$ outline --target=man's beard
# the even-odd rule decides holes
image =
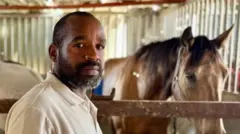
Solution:
[[[58,67],[58,74],[62,81],[66,84],[67,84],[73,88],[77,89],[79,88],[84,90],[88,90],[96,88],[100,83],[102,77],[102,73],[103,71],[101,66],[100,63],[91,61],[87,61],[79,64],[74,67],[72,67],[65,59],[64,63],[62,60],[59,64]],[[98,70],[99,74],[97,75],[92,75],[94,76],[88,75],[84,75],[79,73],[87,66],[98,66],[99,69]]]
[[[101,79],[101,75],[100,74],[96,76],[86,76],[82,75],[81,77],[77,76],[79,77],[73,77],[68,79],[68,83],[73,87],[77,88],[84,89],[88,90],[96,88],[100,83]]]

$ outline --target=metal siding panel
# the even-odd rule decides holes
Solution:
[[[232,10],[233,16],[233,21],[232,21],[235,25],[233,30],[236,32],[233,32],[232,38],[232,42],[233,42],[231,45],[231,55],[230,59],[233,58],[233,55],[237,56],[235,58],[234,56],[235,63],[234,67],[235,69],[234,86],[234,93],[238,93],[239,92],[238,89],[238,83],[239,85],[238,81],[239,77],[238,76],[239,60],[240,46],[239,48],[240,40],[239,41],[240,37],[239,29],[240,23],[240,10],[239,6],[240,2],[236,0],[234,0],[233,3],[233,12]],[[238,18],[236,18],[236,13],[238,16]],[[234,55],[232,52],[234,52],[235,51]],[[235,37],[239,36],[238,37],[238,38]]]
[[[219,0],[214,0],[215,5],[214,16],[214,23],[213,27],[214,31],[213,38],[215,38],[217,36],[219,27],[220,20],[219,15],[220,17],[220,10],[219,12],[220,8],[220,5]]]
[[[44,41],[44,48],[43,46],[44,50],[45,50],[46,47],[45,47],[48,43],[48,36],[49,32],[48,31],[49,27],[48,22],[48,17],[44,17],[44,23],[45,27],[44,31],[45,29],[44,34],[45,32]],[[46,63],[47,65],[46,54],[45,56],[45,51],[44,51],[43,56],[44,63],[42,67],[43,67],[44,72],[47,72],[46,65],[47,67]]]
[[[23,60],[23,38],[22,34],[23,36],[22,30],[22,26],[23,26],[22,22],[22,18],[21,17],[17,17],[17,25],[18,31],[17,29],[18,33],[17,31],[17,37],[18,43],[17,41],[18,49],[18,62],[22,63],[23,62],[22,58]]]
[[[219,30],[217,34],[217,35],[223,32],[224,26],[224,21],[225,17],[224,16],[225,9],[225,5],[224,1],[226,0],[221,0],[223,1],[220,1],[219,5],[220,3],[220,21],[218,27],[219,25]],[[223,50],[222,48],[221,54],[223,54]],[[224,59],[224,56],[223,57]]]
[[[36,23],[37,27],[36,25],[37,33],[37,43],[35,44],[36,54],[36,59],[37,63],[36,61],[37,71],[40,73],[42,73],[42,70],[40,69],[42,64],[41,63],[41,56],[42,50],[41,46],[43,46],[43,45],[42,41],[41,41],[43,37],[41,33],[43,32],[41,27],[41,23],[42,19],[43,18],[37,17],[37,25]]]
[[[9,26],[10,30],[10,43],[11,47],[10,48],[10,55],[9,59],[14,60],[16,60],[12,58],[14,58],[15,51],[15,48],[14,39],[15,41],[14,36],[15,38],[14,33],[14,19],[12,16],[10,19],[10,28]]]
[[[237,42],[238,46],[237,44],[237,52],[236,61],[237,65],[236,63],[236,69],[235,74],[238,74],[239,71],[238,71],[240,59],[240,44],[239,46],[240,42],[240,30],[238,30],[237,31],[237,36],[238,34]],[[238,15],[237,26],[238,24],[237,28],[239,29],[240,27],[240,9],[238,4]],[[238,79],[238,77],[235,77],[235,83],[237,83]]]
[[[208,32],[209,26],[209,17],[210,13],[209,10],[210,12],[209,5],[209,0],[206,0],[205,2],[204,11],[203,9],[204,13],[204,26],[203,24],[204,29],[203,27],[204,31],[203,32],[205,36],[209,36]]]
[[[229,50],[229,68],[232,69],[233,67],[233,58],[234,52],[233,48],[234,50],[236,31],[235,33],[235,29],[234,27],[232,34],[231,38],[230,38],[231,40],[229,45],[227,45]],[[235,23],[235,16],[236,4],[236,0],[231,0],[233,1],[228,1],[229,5],[230,3],[229,10],[229,14],[230,12],[229,16],[230,18],[229,17],[231,24],[230,22],[228,26],[229,28],[232,24],[233,23]],[[234,85],[230,84],[229,88],[228,90],[232,92],[236,92],[235,89]],[[234,75],[231,75],[230,79],[229,77],[229,83],[232,83],[232,76]]]
[[[201,9],[200,11],[201,5],[201,1],[197,1],[197,14],[196,12],[197,16],[197,22],[196,20],[197,24],[195,27],[196,27],[196,34],[200,34],[200,30],[201,26],[200,28],[201,18]]]
[[[210,14],[209,19],[208,25],[209,23],[208,34],[209,38],[212,39],[213,37],[214,31],[213,26],[214,22],[213,24],[214,13],[214,9],[216,8],[213,2],[213,0],[210,0],[209,3],[210,5],[209,6],[210,10],[208,11],[210,11],[209,16]]]
[[[4,60],[7,60],[8,59],[7,54],[8,56],[8,44],[6,43],[8,43],[7,39],[9,38],[5,37],[3,38],[4,50]],[[5,16],[3,19],[3,28],[4,30],[7,29],[7,19]]]
[[[203,27],[204,23],[204,0],[202,0],[200,3],[200,23],[199,28],[200,26],[200,30],[199,34],[204,34],[204,25]]]

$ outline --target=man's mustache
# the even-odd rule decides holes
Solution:
[[[86,67],[92,66],[96,66],[100,69],[97,69],[101,72],[102,69],[100,63],[98,62],[90,61],[86,61],[88,62],[81,63],[76,66],[76,71],[78,72],[85,68]]]

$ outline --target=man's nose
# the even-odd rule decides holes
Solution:
[[[88,50],[88,51],[86,55],[88,57],[85,57],[87,61],[88,60],[95,61],[99,61],[100,60],[100,56],[99,56],[97,51],[96,48],[92,47]]]

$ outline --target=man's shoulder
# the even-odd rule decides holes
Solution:
[[[45,110],[49,108],[52,104],[52,97],[56,96],[56,92],[53,89],[50,84],[46,82],[43,82],[35,86],[30,90],[21,98],[12,106],[11,111],[13,111],[18,110],[16,111],[22,110],[34,108],[34,109]]]
[[[43,82],[34,87],[30,90],[21,98],[13,105],[8,113],[6,121],[5,129],[7,133],[17,133],[17,131],[19,131],[26,132],[24,131],[36,133],[38,131],[38,127],[43,127],[41,123],[47,123],[46,126],[49,127],[51,126],[50,123],[48,112],[53,105],[50,98],[54,92],[50,84]],[[24,123],[24,124],[21,123],[25,122]]]

